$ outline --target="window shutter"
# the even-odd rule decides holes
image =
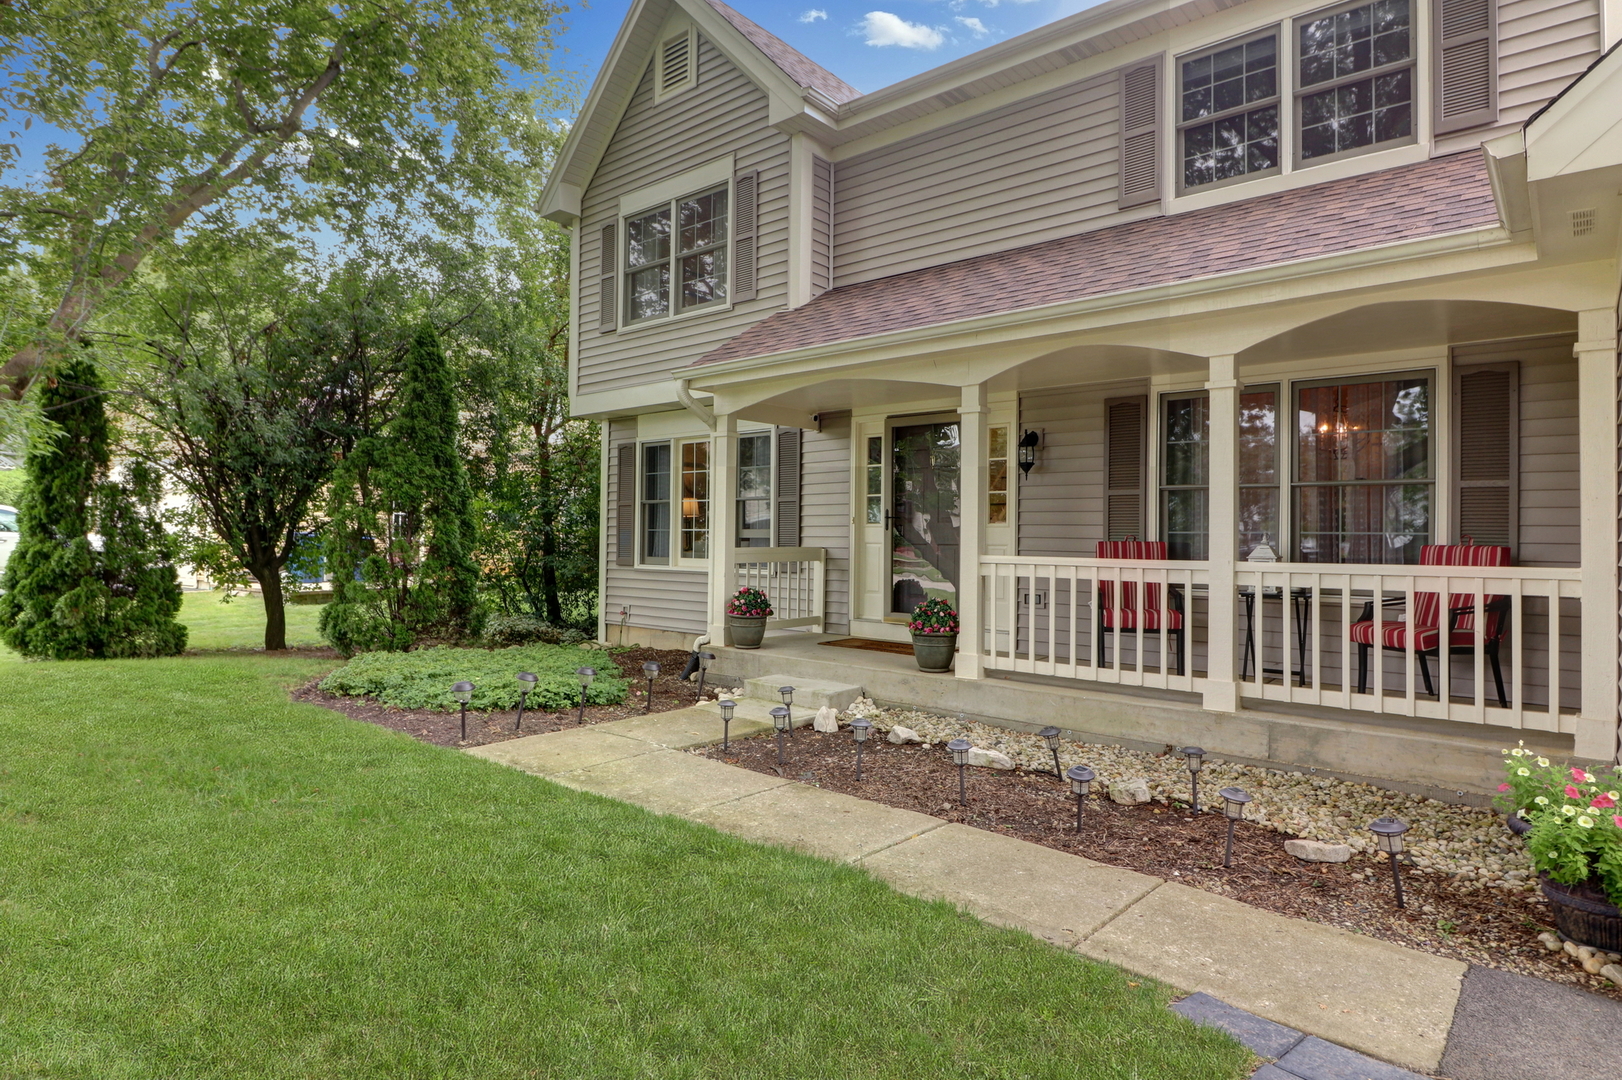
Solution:
[[[634,443],[623,443],[618,448],[616,475],[616,566],[631,566],[635,564],[635,538],[636,448]]]
[[[756,298],[756,263],[758,174],[755,170],[737,173],[734,183],[734,229],[732,283],[732,298],[735,303]]]
[[[1107,476],[1105,538],[1112,541],[1145,536],[1146,429],[1147,397],[1106,399],[1107,433]]]
[[[813,297],[832,287],[833,269],[833,230],[832,225],[834,168],[832,163],[819,157],[812,156],[812,198],[811,215],[812,219],[811,242],[811,293]]]
[[[1455,368],[1456,463],[1458,520],[1456,532],[1461,543],[1467,536],[1479,544],[1518,546],[1519,460],[1518,363],[1487,364]]]
[[[1125,208],[1158,201],[1160,194],[1158,163],[1159,146],[1158,127],[1159,112],[1158,95],[1160,74],[1157,61],[1123,69],[1119,76],[1119,182],[1118,207]]]
[[[776,428],[776,505],[773,520],[775,531],[775,547],[799,547],[801,542],[800,513],[801,483],[801,452],[802,432],[797,427]]]
[[[1438,134],[1487,124],[1497,121],[1497,0],[1433,0],[1433,34],[1436,43],[1433,50],[1435,130]]]
[[[600,238],[599,331],[604,333],[616,331],[617,323],[617,222],[602,225]]]
[[[684,32],[667,40],[662,44],[658,61],[657,86],[657,97],[661,99],[675,92],[685,89],[694,82],[694,45],[691,32]]]

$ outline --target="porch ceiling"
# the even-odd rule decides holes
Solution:
[[[914,381],[840,378],[822,381],[796,387],[747,405],[730,406],[741,419],[769,420],[785,409],[804,414],[846,411],[859,407],[905,405],[925,400],[944,398],[958,399],[961,391],[957,384],[934,384]]]
[[[1397,301],[1365,306],[1297,326],[1239,353],[1240,364],[1247,365],[1462,343],[1577,332],[1576,312],[1514,304],[1457,300]]]

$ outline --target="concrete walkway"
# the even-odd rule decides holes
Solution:
[[[1279,916],[1221,896],[1000,835],[732,766],[683,751],[720,742],[721,725],[717,708],[703,706],[473,748],[467,752],[587,791],[699,822],[735,835],[862,867],[906,894],[955,902],[989,922],[1025,930],[1053,943],[1227,1004],[1295,1034],[1294,1060],[1270,1076],[1352,1076],[1358,1067],[1333,1057],[1341,1046],[1420,1072],[1435,1073],[1444,1061],[1467,965],[1322,925]],[[730,733],[737,738],[769,731],[766,703],[741,700]],[[1368,1077],[1402,1075],[1399,1069],[1380,1073],[1369,1062]],[[1471,1080],[1474,1070],[1462,1069],[1454,1076]]]

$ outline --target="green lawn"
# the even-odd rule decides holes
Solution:
[[[1219,1080],[1241,1076],[1250,1056],[1235,1043],[1168,1013],[1167,990],[933,904],[910,900],[855,871],[643,812],[288,700],[285,690],[331,665],[307,658],[217,654],[168,660],[21,664],[0,677],[0,1014],[0,1075],[9,1078],[518,1078],[1087,1078]]]
[[[262,649],[264,638],[264,608],[262,599],[257,595],[235,597],[227,601],[221,592],[189,592],[184,594],[179,620],[188,627],[188,650],[230,650]],[[320,605],[286,605],[287,643],[291,648],[324,644],[317,630]],[[0,644],[0,662],[22,660],[19,655]]]

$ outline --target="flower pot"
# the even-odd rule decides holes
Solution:
[[[911,635],[915,659],[921,671],[928,672],[948,672],[951,668],[956,647],[957,634],[925,634],[916,632]]]
[[[768,616],[745,616],[728,614],[726,617],[732,646],[741,649],[756,649],[762,645]]]
[[[1545,874],[1540,874],[1542,892],[1549,901],[1560,933],[1573,942],[1609,952],[1622,952],[1622,909],[1611,903],[1594,879],[1575,885],[1564,885],[1553,881]]]

